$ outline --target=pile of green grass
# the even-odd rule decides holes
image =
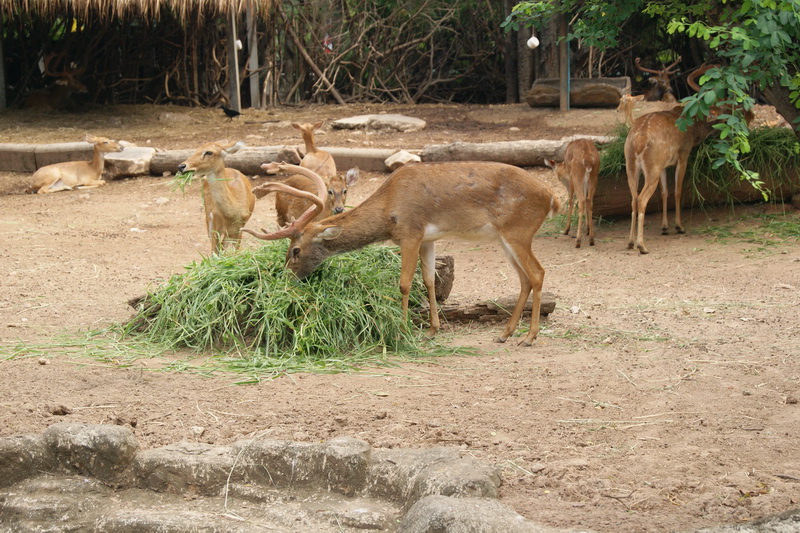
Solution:
[[[353,353],[380,352],[426,353],[418,328],[403,320],[398,285],[400,261],[396,248],[371,246],[358,251],[329,258],[316,272],[304,280],[299,280],[285,268],[286,243],[268,243],[258,248],[242,250],[234,254],[213,255],[186,267],[186,271],[173,277],[141,300],[137,314],[123,329],[126,335],[141,337],[170,349],[189,348],[196,351],[213,351],[238,352],[240,359],[262,358],[303,360],[324,365]],[[424,298],[425,290],[418,276],[412,289],[411,308],[417,307]]]

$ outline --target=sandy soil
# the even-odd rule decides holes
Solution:
[[[125,363],[123,357],[100,360],[49,348],[56,339],[127,320],[133,313],[126,303],[209,251],[198,191],[173,191],[167,178],[142,178],[113,182],[100,189],[42,196],[23,194],[29,176],[0,172],[0,436],[38,432],[59,421],[130,424],[145,448],[188,439],[223,445],[254,434],[311,442],[345,435],[366,440],[374,447],[458,447],[462,453],[500,466],[503,473],[502,501],[532,520],[545,525],[611,532],[675,531],[746,520],[797,507],[800,500],[800,244],[769,234],[754,215],[775,209],[759,206],[684,213],[688,234],[661,236],[658,216],[647,217],[648,256],[627,250],[628,219],[604,220],[597,227],[597,246],[574,249],[574,239],[560,234],[562,218],[548,223],[534,240],[534,251],[546,269],[545,290],[556,294],[557,306],[533,348],[493,344],[499,325],[446,326],[443,336],[451,343],[480,349],[480,357],[454,357],[348,374],[283,376],[254,385],[235,385],[238,376],[180,370],[202,365],[207,357],[183,353]],[[318,136],[318,145],[419,147],[438,142],[557,138],[578,132],[606,134],[619,117],[611,110],[575,110],[565,114],[519,106],[468,107],[320,107],[247,112],[243,119],[228,122],[219,111],[170,108],[112,108],[79,115],[26,115],[14,110],[2,115],[0,138],[5,142],[75,141],[88,132],[161,148],[193,148],[208,140],[242,138],[251,144],[297,143],[299,138],[287,121],[337,118],[367,112],[400,112],[426,119],[429,127],[421,133],[396,135],[331,132]],[[456,279],[451,298],[464,302],[516,294],[517,279],[496,245],[444,241],[438,252],[455,255]],[[351,189],[350,204],[360,203],[386,176],[368,173]],[[259,202],[250,226],[274,224],[272,201]],[[529,172],[552,183],[551,172],[537,167]],[[798,224],[798,215],[789,211],[785,218]]]

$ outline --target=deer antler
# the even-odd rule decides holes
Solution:
[[[695,80],[700,76],[710,69],[720,67],[720,65],[714,64],[709,65],[702,65],[698,68],[691,72],[687,77],[687,83],[691,88],[697,92],[698,92],[702,89]]]
[[[56,54],[54,51],[46,56],[44,63],[44,73],[53,77],[77,77],[84,73],[86,69],[86,65],[73,69],[68,69],[68,62],[65,62],[63,70],[57,71],[52,70],[52,66],[59,64],[65,56],[65,53]],[[52,62],[56,59],[55,63]]]
[[[243,231],[263,240],[274,240],[291,237],[302,230],[316,215],[324,209],[324,204],[327,194],[327,186],[322,178],[316,173],[309,169],[295,165],[288,164],[284,162],[280,163],[273,162],[260,166],[270,174],[280,171],[287,171],[305,176],[311,179],[317,187],[317,195],[280,183],[273,183],[263,184],[253,190],[266,193],[274,191],[282,192],[311,201],[314,205],[305,211],[299,218],[277,232],[269,233],[265,230],[258,232],[244,228]]]
[[[663,74],[673,74],[677,71],[670,70],[674,67],[683,59],[679,56],[673,63],[661,70],[650,69],[645,67],[641,66],[639,56],[635,60],[635,64],[638,69],[642,71],[654,74],[662,75]]]

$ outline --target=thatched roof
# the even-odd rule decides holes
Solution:
[[[246,11],[249,4],[259,16],[266,16],[275,0],[0,0],[0,13],[11,17],[23,14],[44,18],[55,18],[67,15],[83,18],[97,17],[101,19],[126,19],[141,18],[148,20],[158,20],[164,11],[173,12],[178,20],[189,21],[201,15],[227,14],[233,11],[240,13]]]

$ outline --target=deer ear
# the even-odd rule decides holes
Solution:
[[[328,226],[318,234],[318,237],[324,240],[331,240],[339,237],[342,232],[342,228],[338,226]]]
[[[547,167],[552,168],[550,169],[555,169],[556,164],[555,160],[545,159],[544,161]]]
[[[346,176],[346,182],[347,186],[351,186],[353,184],[359,179],[360,175],[360,171],[358,167],[353,167],[347,171]]]

